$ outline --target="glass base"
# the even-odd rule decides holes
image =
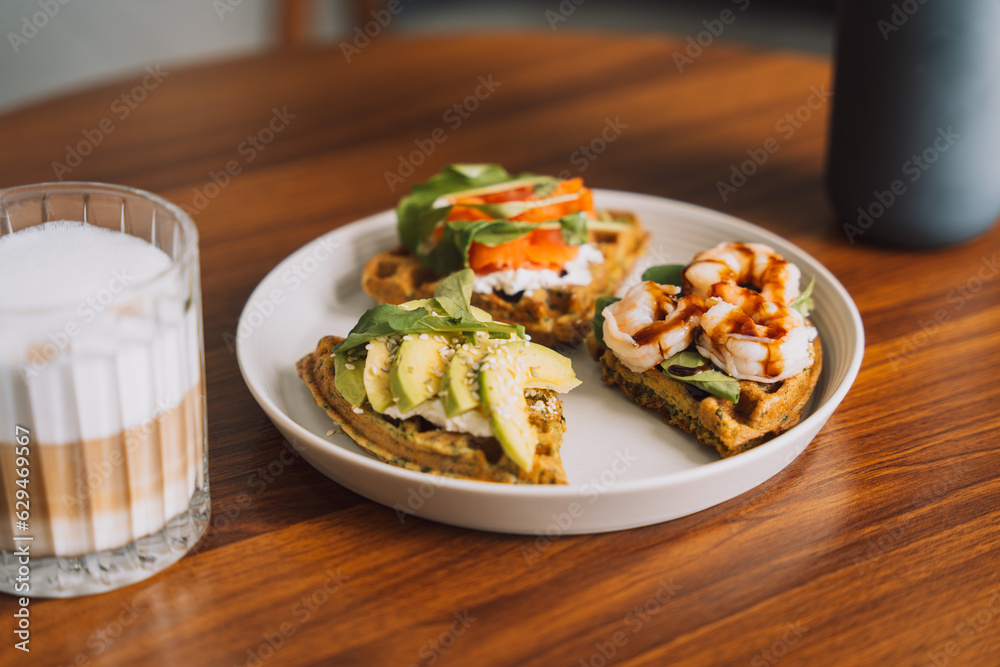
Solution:
[[[141,538],[121,548],[77,557],[58,557],[30,558],[26,577],[18,556],[8,551],[0,551],[0,591],[17,596],[49,598],[62,598],[107,592],[151,577],[183,557],[199,540],[207,528],[210,518],[210,498],[207,490],[197,489],[193,496],[188,510],[172,518],[161,531]]]

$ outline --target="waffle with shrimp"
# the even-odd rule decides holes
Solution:
[[[643,273],[643,282],[632,287],[620,298],[606,297],[594,322],[594,330],[588,344],[593,357],[601,364],[603,382],[618,386],[634,402],[657,411],[663,420],[688,432],[726,457],[748,450],[798,424],[822,370],[822,350],[817,331],[806,318],[813,306],[812,283],[800,292],[800,270],[765,244],[729,242],[697,254],[689,265],[654,266]]]
[[[642,407],[655,410],[663,421],[689,433],[701,442],[715,448],[721,457],[728,457],[750,449],[793,427],[801,420],[802,412],[814,389],[822,368],[821,343],[817,337],[811,342],[812,365],[791,378],[773,384],[740,379],[739,401],[735,403],[709,394],[697,388],[669,377],[657,366],[640,373],[630,370],[592,335],[587,340],[589,351],[602,367],[602,382],[618,386],[627,397]]]
[[[523,325],[533,341],[550,348],[558,344],[579,345],[590,329],[597,297],[615,290],[648,245],[649,236],[633,213],[612,211],[607,214],[619,224],[602,226],[588,231],[588,243],[600,250],[604,257],[603,263],[590,263],[591,281],[589,285],[563,285],[509,295],[496,290],[490,293],[473,292],[472,304],[490,313],[495,319]],[[361,273],[363,290],[380,303],[397,304],[412,300],[432,297],[441,278],[408,250],[400,248],[379,253],[368,262]]]

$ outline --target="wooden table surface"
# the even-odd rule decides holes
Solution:
[[[999,229],[968,244],[937,251],[905,252],[852,243],[825,203],[822,181],[831,72],[827,58],[712,44],[678,71],[683,40],[564,32],[406,40],[382,35],[348,61],[339,46],[174,70],[166,68],[6,114],[0,120],[0,187],[61,179],[115,182],[154,191],[194,210],[201,237],[213,521],[199,545],[184,560],[145,582],[95,597],[31,602],[31,655],[12,647],[14,598],[0,595],[0,664],[75,665],[753,665],[989,665],[1000,656],[997,457],[1000,348]],[[401,524],[394,511],[339,487],[294,454],[252,399],[227,343],[252,288],[287,254],[330,229],[395,205],[398,196],[451,161],[496,161],[518,171],[582,174],[590,185],[666,196],[722,210],[785,236],[823,262],[851,292],[864,318],[868,344],[854,389],[805,453],[765,484],[722,505],[664,524],[609,534],[561,537],[529,565],[521,553],[535,538],[477,532],[413,518]],[[778,148],[735,192],[718,186],[771,139]]]

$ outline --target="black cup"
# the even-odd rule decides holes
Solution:
[[[1000,0],[842,0],[839,11],[833,107],[827,169],[827,186],[840,224],[851,243],[862,241],[912,247],[934,247],[967,240],[988,230],[1000,213]]]

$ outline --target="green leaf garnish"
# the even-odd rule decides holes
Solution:
[[[710,361],[692,349],[686,349],[661,362],[660,366],[668,377],[690,384],[720,398],[736,403],[739,399],[739,381],[724,373],[712,369]]]
[[[509,220],[531,209],[546,205],[547,199],[476,204],[466,203],[461,205],[479,210],[493,219],[468,222],[445,222],[453,207],[447,203],[449,199],[504,191],[509,188],[530,187],[537,196],[545,198],[556,190],[560,182],[557,177],[526,174],[514,177],[497,164],[456,164],[448,166],[427,181],[415,186],[410,194],[402,199],[397,209],[397,226],[401,243],[438,275],[447,275],[466,267],[469,248],[474,241],[492,247],[516,240],[539,228],[541,223],[518,222]],[[566,216],[560,220],[542,224],[549,228],[557,226],[567,244],[578,245],[587,241],[587,216],[581,212]]]
[[[593,321],[593,329],[596,339],[603,345],[605,345],[603,337],[603,327],[605,319],[603,315],[603,311],[607,306],[620,300],[620,297],[610,296],[601,296],[596,300]]]
[[[524,337],[524,326],[490,321],[486,323],[475,318],[471,311],[471,299],[473,275],[472,269],[465,269],[441,281],[428,305],[409,310],[397,305],[382,304],[370,309],[364,313],[344,341],[333,348],[333,352],[339,355],[383,336],[417,334],[486,332],[493,338]]]
[[[808,316],[815,306],[814,301],[812,298],[812,293],[815,281],[814,277],[808,285],[793,301],[790,305],[804,316]]]
[[[651,281],[661,285],[675,285],[682,288],[682,276],[685,265],[673,264],[669,265],[658,265],[647,268],[643,273],[641,277],[642,281]]]
[[[492,185],[513,179],[511,175],[499,165],[491,164],[455,164],[447,166],[439,173],[428,180],[413,187],[410,195],[402,198],[397,209],[397,226],[401,243],[408,249],[417,254],[420,243],[432,235],[437,224],[445,219],[450,211],[450,207],[433,208],[434,202],[443,195]]]

